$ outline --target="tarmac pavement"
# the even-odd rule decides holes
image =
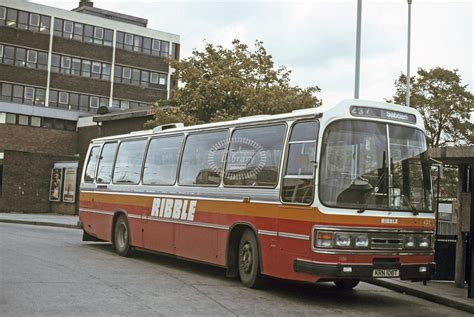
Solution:
[[[401,281],[397,279],[370,279],[365,282],[392,290],[398,292],[414,296],[420,298],[446,306],[458,309],[470,313],[474,313],[474,299],[467,298],[467,287],[463,288],[456,288],[452,282],[430,281],[425,285],[421,282]],[[78,222],[78,216],[61,215],[53,214],[29,214],[7,213],[0,213],[0,222],[45,226],[60,227],[74,229],[79,229]]]

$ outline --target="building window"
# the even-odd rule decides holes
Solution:
[[[38,52],[38,56],[37,67],[39,69],[45,70],[47,69],[48,59],[48,54],[43,52]]]
[[[73,37],[75,40],[79,40],[82,41],[83,39],[83,24],[79,23],[74,23],[74,28]]]
[[[23,101],[24,87],[19,85],[14,85],[13,88],[13,102],[22,103],[23,103]]]
[[[0,25],[3,25],[4,23],[4,21],[6,17],[6,8],[4,7],[0,7]]]
[[[99,27],[95,27],[94,30],[94,43],[97,44],[102,44],[103,42],[103,28]]]
[[[72,58],[71,70],[71,74],[74,75],[80,76],[81,74],[81,60],[77,58]]]
[[[131,68],[125,67],[123,67],[123,79],[131,79]]]
[[[16,27],[17,17],[17,10],[9,8],[8,8],[7,12],[6,23],[7,26]]]
[[[25,67],[24,66],[26,65],[26,49],[20,48],[16,48],[15,57],[15,66]]]
[[[102,77],[100,77],[104,80],[109,80],[110,78],[110,64],[104,63],[102,63]]]
[[[7,113],[6,116],[6,123],[9,124],[16,124],[16,120],[17,118],[16,114]]]
[[[14,63],[15,54],[15,50],[14,48],[9,46],[5,46],[4,48],[3,57],[3,63],[6,64],[13,65]]]
[[[72,39],[73,37],[73,23],[72,21],[64,20],[64,28],[63,37]]]
[[[93,62],[92,65],[92,78],[100,78],[101,68],[101,63],[97,62]]]
[[[44,106],[45,104],[45,91],[47,90],[40,88],[36,88],[35,91],[35,105],[39,105]]]
[[[61,92],[63,91],[59,92],[59,104],[68,105],[68,93],[66,92]]]
[[[130,107],[129,102],[124,100],[120,102],[120,108],[123,110],[128,110]]]
[[[79,108],[79,110],[84,111],[88,111],[89,109],[89,96],[85,95],[80,95]]]
[[[19,125],[23,125],[28,126],[29,124],[29,120],[28,116],[24,115],[18,115],[18,123]]]
[[[90,108],[98,108],[99,106],[99,98],[95,96],[91,96],[90,99]]]
[[[11,101],[12,99],[12,84],[2,83],[1,95],[1,99],[7,101]]]
[[[113,36],[113,31],[109,29],[105,29],[104,32],[104,40],[103,44],[106,46],[112,46]]]
[[[52,90],[50,90],[49,95],[49,107],[57,107],[58,105],[58,91]]]
[[[91,73],[91,61],[85,60],[83,60],[82,63],[82,76],[85,77],[90,77]]]
[[[18,13],[17,28],[26,30],[28,29],[29,21],[29,16],[28,12],[20,11]]]
[[[34,104],[34,95],[35,89],[32,87],[25,87],[24,92],[24,103],[27,104],[31,105]]]
[[[124,48],[128,50],[132,50],[133,48],[133,35],[128,33],[125,33],[125,35]]]
[[[27,67],[32,68],[36,68],[37,66],[38,53],[37,51],[29,50],[28,49],[27,56]]]
[[[165,57],[169,55],[169,42],[163,41],[161,41],[160,46],[161,44],[160,51],[160,56],[161,56]]]
[[[41,118],[39,117],[32,117],[34,116],[30,117],[30,125],[34,127],[41,127]]]
[[[71,63],[71,59],[70,57],[62,56],[61,59],[61,72],[65,74],[70,74]]]
[[[85,25],[84,28],[84,42],[91,43],[93,42],[93,27],[89,25]]]
[[[40,17],[38,14],[34,14],[32,13],[31,12],[29,21],[30,27],[28,28],[32,31],[34,31],[38,32],[39,30],[40,21]]]

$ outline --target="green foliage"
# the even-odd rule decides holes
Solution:
[[[272,58],[267,52],[260,41],[255,41],[255,50],[251,51],[247,45],[234,40],[232,49],[228,49],[207,43],[203,51],[194,50],[191,57],[178,61],[173,59],[169,59],[170,66],[175,69],[173,78],[180,81],[184,86],[175,89],[170,100],[157,102],[153,108],[155,119],[148,124],[152,126],[174,122],[183,122],[187,125],[235,119],[244,116],[263,114],[272,114],[288,112],[297,109],[320,106],[322,102],[314,95],[321,90],[317,86],[305,88],[290,85],[290,71],[282,66],[275,70]]]
[[[471,113],[474,109],[474,95],[467,90],[467,85],[462,85],[460,76],[457,70],[450,70],[439,67],[428,70],[419,68],[416,76],[411,78],[411,85],[410,106],[418,110],[424,119],[427,136],[427,142],[429,147],[435,147],[460,144],[472,144],[474,141],[474,124],[470,120]],[[395,103],[401,104],[405,104],[406,97],[406,75],[402,74],[395,83],[396,92],[393,98]]]

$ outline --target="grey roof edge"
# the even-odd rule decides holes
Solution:
[[[3,101],[0,101],[0,112],[5,112],[9,113],[26,115],[50,118],[54,118],[73,121],[77,121],[79,117],[87,115],[87,113],[61,109],[41,106],[29,105],[22,104]]]
[[[152,110],[146,109],[142,109],[144,110],[137,110],[122,112],[116,112],[100,115],[94,115],[93,117],[93,121],[96,122],[102,122],[127,119],[133,118],[144,117],[152,116],[153,114]]]
[[[140,26],[146,27],[148,23],[148,19],[121,13],[113,11],[95,7],[87,6],[83,6],[72,9],[71,11],[79,12],[81,13],[88,14],[88,12],[92,12],[107,15],[113,16],[117,18],[125,20],[126,21],[121,21],[126,23],[129,21],[134,24],[140,24]],[[105,18],[107,17],[102,17]]]

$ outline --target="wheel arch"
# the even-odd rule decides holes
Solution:
[[[238,252],[240,240],[242,236],[247,229],[251,230],[255,236],[257,242],[259,258],[259,273],[263,272],[263,264],[261,243],[259,238],[257,229],[255,228],[253,224],[246,222],[235,222],[229,229],[229,234],[227,238],[226,251],[226,265],[227,271],[226,275],[229,277],[239,277],[238,268]]]
[[[118,209],[114,214],[112,220],[110,236],[112,244],[114,244],[115,226],[116,223],[119,216],[123,215],[127,218],[126,219],[128,223],[128,213],[123,209]]]

